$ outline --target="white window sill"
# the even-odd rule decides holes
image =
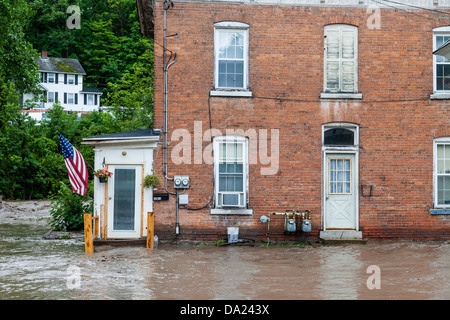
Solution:
[[[210,96],[229,97],[252,97],[252,93],[251,91],[229,90],[211,90],[210,92]]]
[[[224,214],[228,215],[232,214],[239,215],[252,215],[253,213],[253,209],[239,208],[231,208],[227,209],[221,208],[214,208],[210,209],[210,214]]]
[[[322,92],[321,94],[320,92],[320,98],[323,99],[362,99],[362,93],[326,93]]]
[[[437,92],[434,93],[430,95],[430,99],[434,100],[434,99],[438,100],[436,99],[450,99],[450,93],[435,93]]]

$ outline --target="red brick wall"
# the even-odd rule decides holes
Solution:
[[[168,142],[175,129],[183,128],[194,133],[194,121],[201,121],[204,131],[209,128],[209,106],[212,126],[224,132],[226,128],[239,129],[279,129],[280,157],[278,174],[262,177],[260,163],[249,166],[249,204],[254,211],[252,216],[210,215],[209,209],[193,210],[179,209],[180,239],[225,239],[228,226],[239,226],[239,238],[265,239],[267,228],[259,219],[263,215],[288,209],[311,209],[312,231],[308,236],[317,238],[322,226],[322,155],[321,146],[322,124],[343,121],[358,124],[360,132],[359,183],[364,186],[364,195],[372,188],[372,197],[359,196],[359,226],[365,238],[449,239],[450,216],[429,214],[433,204],[433,137],[448,134],[450,103],[446,100],[428,100],[433,90],[432,29],[449,23],[426,11],[416,11],[412,14],[399,10],[381,9],[381,29],[369,30],[366,25],[369,15],[365,9],[179,3],[175,1],[175,6],[167,12],[167,34],[179,34],[168,39],[167,48],[177,53],[176,63],[168,71]],[[208,97],[214,86],[214,23],[227,20],[249,23],[249,87],[253,94],[251,98]],[[358,26],[358,91],[364,95],[362,100],[323,100],[318,97],[323,89],[324,26],[333,23],[346,23]],[[190,176],[190,187],[186,192],[189,196],[190,207],[201,207],[207,204],[212,194],[213,165],[204,164],[174,165],[170,157],[172,148],[179,143],[175,141],[170,144],[168,154],[168,175],[183,174]],[[161,1],[155,4],[155,128],[163,129],[163,74],[162,70],[163,8]],[[154,201],[156,233],[166,239],[174,237],[176,212],[175,197],[171,196],[169,201]],[[272,218],[270,226],[271,238],[293,240],[307,236],[301,233],[289,236],[283,236],[283,217]],[[154,167],[157,175],[162,176],[162,146],[156,152]],[[168,181],[169,191],[174,192],[172,181]],[[205,140],[203,148],[210,144]]]

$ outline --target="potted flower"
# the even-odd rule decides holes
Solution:
[[[146,188],[150,188],[161,183],[160,179],[155,175],[146,175],[144,179],[144,187]]]
[[[98,169],[98,170],[94,172],[94,175],[98,177],[100,183],[106,183],[108,178],[111,177],[113,173],[110,172],[105,169]]]

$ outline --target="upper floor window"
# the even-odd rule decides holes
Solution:
[[[215,89],[226,90],[248,90],[248,65],[249,27],[247,24],[236,22],[221,22],[215,24],[215,50],[214,54],[215,58]]]
[[[358,89],[357,85],[358,81],[357,70],[357,36],[358,32],[357,27],[349,25],[336,24],[334,25],[328,25],[324,27],[325,38],[324,42],[325,46],[324,67],[324,91],[327,93],[356,93]]]
[[[437,55],[433,55],[433,62],[434,67],[433,69],[434,79],[434,83],[433,87],[435,92],[439,92],[443,93],[445,92],[450,93],[450,60],[449,60],[442,56]],[[440,27],[433,30],[433,50],[437,49],[450,39],[450,27]]]
[[[75,75],[73,74],[68,74],[67,77],[67,83],[70,84],[75,84]]]
[[[48,73],[48,83],[55,83],[55,73]]]

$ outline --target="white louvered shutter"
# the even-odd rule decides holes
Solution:
[[[342,25],[332,25],[326,27],[325,32],[325,91],[333,93],[355,93],[357,89],[357,28],[352,26]]]

